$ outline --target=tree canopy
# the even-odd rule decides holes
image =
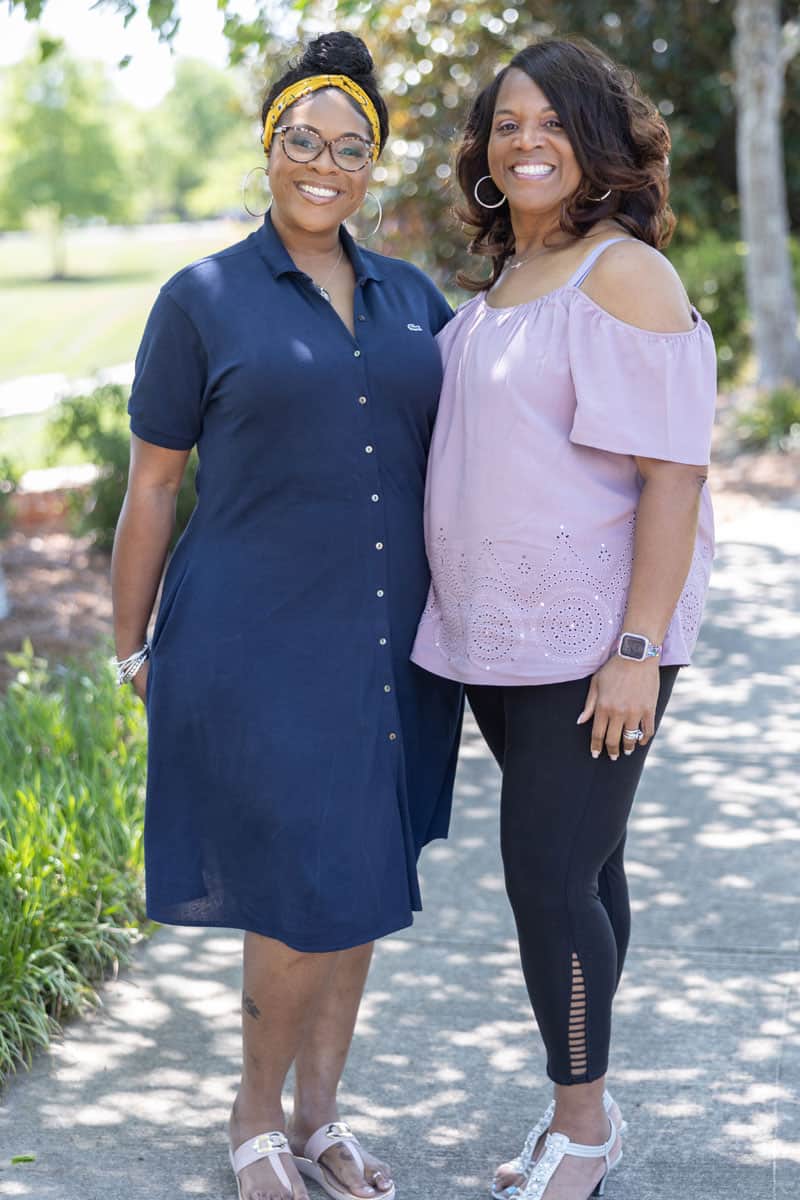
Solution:
[[[561,33],[586,36],[636,72],[643,87],[667,119],[673,137],[672,168],[674,206],[679,216],[678,239],[686,241],[711,228],[726,236],[737,237],[739,224],[736,172],[732,50],[735,0],[664,0],[656,5],[634,0],[504,0],[505,6],[490,7],[478,0],[382,0],[340,0],[335,9],[312,0],[287,1],[285,9],[298,11],[300,37],[334,26],[348,28],[364,37],[373,52],[390,104],[394,136],[377,172],[395,223],[407,235],[427,227],[435,212],[439,217],[451,172],[451,146],[474,94],[513,53],[536,36]],[[254,19],[245,21],[236,11],[236,0],[219,0],[232,62],[246,62],[261,79],[292,54],[295,46],[282,43],[274,32],[276,9],[274,0],[259,0]],[[800,228],[800,64],[797,59],[788,70],[784,118],[789,209],[792,226]],[[117,9],[128,22],[141,8],[159,35],[169,43],[180,25],[177,0],[98,0],[98,7]],[[454,233],[437,240],[436,260],[450,267],[462,239]],[[49,0],[10,0],[34,20],[42,16]],[[788,21],[796,8],[787,2],[783,17]]]
[[[56,254],[54,274],[61,274],[64,268],[59,236],[65,220],[101,216],[118,220],[126,215],[127,195],[122,160],[105,120],[109,90],[108,81],[100,68],[78,63],[60,51],[41,63],[29,59],[10,73],[4,105],[6,115],[4,131],[8,168],[0,184],[0,207],[7,225],[17,224],[25,214],[38,211],[46,217],[54,234]]]

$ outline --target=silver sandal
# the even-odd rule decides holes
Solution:
[[[571,1142],[567,1135],[561,1133],[547,1134],[544,1151],[540,1158],[534,1166],[526,1184],[520,1195],[520,1200],[541,1200],[549,1183],[565,1156],[569,1155],[585,1158],[605,1158],[605,1172],[590,1194],[591,1198],[604,1196],[606,1182],[609,1174],[621,1162],[622,1152],[611,1162],[610,1155],[618,1138],[618,1131],[613,1121],[609,1117],[610,1133],[606,1142],[600,1146],[586,1145]]]
[[[555,1111],[555,1103],[551,1100],[546,1110],[528,1133],[521,1151],[517,1156],[508,1162],[502,1164],[509,1172],[521,1175],[523,1179],[522,1184],[499,1188],[494,1181],[491,1188],[492,1200],[514,1200],[519,1197],[535,1164],[533,1158],[539,1140],[549,1130]],[[611,1121],[615,1124],[611,1111],[615,1106],[621,1119],[621,1112],[611,1094],[606,1090],[603,1096],[604,1108]],[[620,1119],[618,1130],[620,1137],[627,1129],[627,1122]]]

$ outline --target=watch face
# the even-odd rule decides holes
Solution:
[[[619,654],[624,657],[642,660],[646,654],[647,642],[643,636],[630,634],[625,634],[622,638],[619,649]]]

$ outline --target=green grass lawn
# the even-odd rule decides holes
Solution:
[[[35,235],[10,235],[0,238],[0,309],[3,313],[3,337],[0,341],[0,382],[25,375],[61,372],[78,377],[133,359],[148,312],[161,284],[183,265],[245,237],[251,226],[235,222],[220,222],[213,225],[174,225],[112,230],[76,230],[67,239],[67,265],[70,279],[50,282],[47,240]]]
[[[7,457],[19,472],[57,465],[62,466],[78,464],[86,461],[86,455],[76,446],[54,449],[49,438],[48,425],[54,411],[0,418],[0,456]]]

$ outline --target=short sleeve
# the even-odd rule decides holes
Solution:
[[[584,293],[576,291],[569,317],[569,363],[576,396],[576,410],[569,439],[574,443],[612,452],[689,464],[706,464],[709,460],[716,394],[716,355],[710,327],[695,312],[695,327],[684,333],[658,333],[636,328],[608,314]]]
[[[163,290],[157,299],[148,319],[136,358],[134,380],[128,406],[131,431],[142,440],[170,449],[187,450],[196,444],[202,430],[202,402],[206,380],[206,354],[195,326],[176,301]]]

